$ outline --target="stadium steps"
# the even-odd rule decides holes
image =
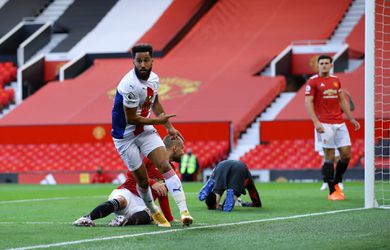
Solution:
[[[34,20],[34,22],[41,23],[52,22],[54,23],[66,10],[74,1],[75,0],[55,0]]]
[[[0,0],[0,8],[5,4],[7,4],[5,3],[9,0]]]
[[[277,115],[289,102],[295,95],[297,93],[291,92],[287,92],[285,93],[281,93],[279,97],[277,97],[273,103],[257,118],[243,134],[241,138],[238,140],[237,145],[232,151],[229,156],[229,159],[237,160],[247,152],[256,147],[260,143],[259,139],[260,137],[260,133],[259,122],[273,120]]]
[[[355,0],[350,7],[346,13],[343,19],[340,23],[338,27],[336,29],[333,35],[329,41],[329,43],[344,43],[349,34],[353,29],[360,19],[364,14],[365,10],[365,1],[363,0]]]
[[[51,35],[51,38],[49,42],[43,47],[34,54],[30,59],[31,60],[35,59],[35,57],[42,54],[46,54],[47,56],[46,60],[50,60],[50,58],[53,58],[53,54],[49,54],[52,49],[53,49],[60,43],[65,39],[67,38],[68,34],[64,33],[55,33]],[[53,60],[58,60],[60,54],[62,53],[55,53],[54,56],[55,59]],[[28,62],[24,63],[27,64]]]

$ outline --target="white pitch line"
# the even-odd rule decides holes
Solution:
[[[183,229],[173,229],[161,231],[156,231],[144,233],[130,234],[98,238],[87,239],[74,241],[69,241],[49,244],[43,245],[38,245],[15,248],[5,249],[8,250],[23,250],[43,248],[58,247],[86,243],[91,242],[111,240],[116,239],[131,238],[140,237],[138,236],[157,235],[178,232],[185,230],[193,230],[209,228],[214,228],[230,226],[250,224],[264,222],[275,221],[279,221],[292,219],[296,219],[308,217],[318,216],[332,214],[355,211],[364,210],[367,208],[352,208],[354,209],[334,210],[335,211],[322,212],[305,214],[289,216],[255,220],[238,222],[218,224],[202,226],[191,227]]]

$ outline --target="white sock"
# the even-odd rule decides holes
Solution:
[[[175,170],[171,170],[163,174],[164,180],[165,178],[165,183],[169,191],[176,203],[180,211],[181,212],[185,210],[187,210],[186,199],[183,188],[182,189],[182,184],[180,180],[174,171]]]
[[[146,207],[150,209],[151,213],[155,213],[158,211],[158,207],[155,205],[151,191],[150,187],[147,188],[149,189],[144,189],[137,185],[136,184],[137,190],[140,196],[143,200],[146,206]]]

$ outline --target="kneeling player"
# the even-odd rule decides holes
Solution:
[[[227,160],[219,163],[214,169],[211,177],[199,193],[199,200],[201,201],[205,200],[208,209],[218,209],[222,194],[223,194],[226,189],[226,198],[221,208],[224,212],[231,212],[237,200],[242,194],[246,194],[245,188],[248,190],[252,203],[242,203],[242,206],[247,206],[260,207],[262,206],[260,197],[254,184],[253,179],[246,165],[239,161],[231,160]]]
[[[105,217],[114,212],[116,216],[109,224],[111,226],[118,226],[133,225],[150,224],[152,220],[151,218],[149,209],[147,209],[142,199],[136,194],[135,194],[126,188],[119,188],[112,191],[107,201],[99,205],[92,210],[88,215],[81,217],[74,222],[73,221],[73,225],[78,226],[95,226],[94,220]],[[157,182],[152,185],[152,190],[162,195],[167,195],[167,191],[165,185]]]
[[[118,215],[109,225],[114,226],[146,224],[150,223],[150,217],[147,216],[149,210],[145,207],[143,200],[138,195],[137,189],[136,187],[137,183],[130,171],[128,171],[126,181],[111,193],[109,200],[96,207],[91,213],[76,220],[73,224],[77,226],[94,226],[93,220],[105,217],[114,212]],[[149,183],[152,188],[153,199],[158,198],[161,209],[165,217],[170,222],[174,220],[170,210],[169,201],[167,196],[168,192],[165,185],[162,181],[163,177],[150,160],[149,161],[146,157],[144,161],[149,178]],[[166,136],[163,141],[166,147],[169,161],[180,162],[181,157],[184,153],[183,148],[184,146],[182,140],[175,140],[168,136]]]

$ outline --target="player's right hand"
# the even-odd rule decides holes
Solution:
[[[169,119],[176,116],[175,114],[168,114],[162,113],[157,116],[158,122],[159,124],[163,124],[167,123]]]
[[[352,118],[351,120],[350,120],[352,124],[355,128],[355,131],[359,130],[360,128],[361,127],[359,122]]]
[[[324,127],[323,126],[319,121],[318,123],[316,123],[314,124],[315,128],[318,133],[324,133],[325,131]]]

